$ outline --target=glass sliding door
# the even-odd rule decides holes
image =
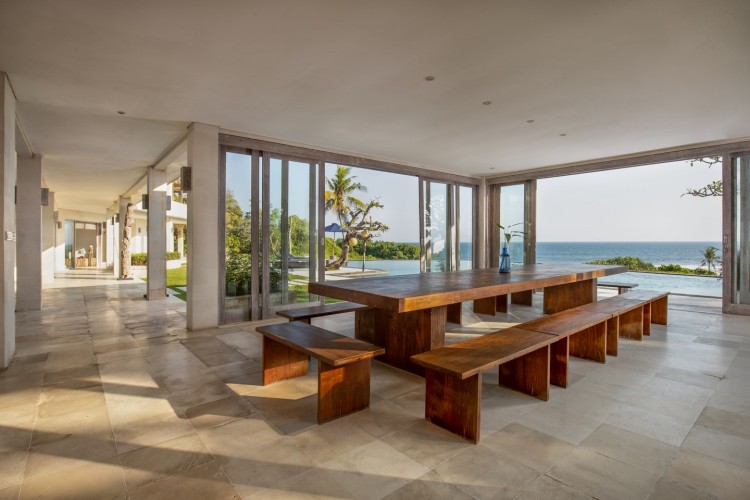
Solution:
[[[421,179],[420,184],[420,205],[422,233],[421,242],[421,263],[420,268],[422,272],[439,272],[474,268],[474,195],[474,188],[472,187]]]
[[[514,185],[502,186],[500,189],[500,207],[499,216],[500,224],[510,231],[525,232],[525,187],[523,183]],[[512,264],[525,264],[525,252],[524,235],[513,236],[509,248],[510,255]],[[500,244],[502,246],[502,230],[499,235],[501,239]],[[490,264],[496,266],[496,261]]]
[[[422,241],[424,266],[423,271],[428,272],[440,272],[455,269],[453,262],[453,252],[452,243],[453,239],[452,194],[453,186],[443,183],[424,180],[422,184],[423,224],[424,229]]]
[[[274,309],[295,303],[311,301],[311,297],[307,292],[307,285],[315,275],[317,256],[315,241],[317,232],[315,195],[316,191],[317,164],[271,157],[270,162],[268,213],[270,281],[269,300],[265,307]]]
[[[466,186],[459,186],[457,190],[456,210],[457,242],[458,252],[457,269],[472,269],[474,266],[474,247],[473,243],[474,227],[474,188]]]
[[[252,253],[253,233],[252,229],[253,201],[253,188],[257,181],[253,176],[252,155],[244,153],[226,152],[224,156],[225,168],[225,211],[224,216],[225,236],[224,303],[224,323],[246,321],[252,319],[252,283],[253,271]]]
[[[725,192],[725,206],[729,205],[730,220],[725,222],[723,275],[725,280],[724,287],[724,310],[727,312],[750,315],[750,153],[733,156],[728,169],[725,165],[725,184],[729,184],[730,189]]]
[[[224,148],[223,156],[225,179],[224,237],[225,241],[224,292],[224,323],[261,319],[273,317],[276,310],[314,299],[307,292],[307,285],[315,276],[317,265],[317,163],[276,157],[261,152]]]

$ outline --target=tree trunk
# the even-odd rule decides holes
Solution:
[[[349,253],[350,249],[348,241],[348,237],[342,242],[342,252],[341,256],[337,259],[331,262],[328,267],[337,270],[346,265],[349,259]]]

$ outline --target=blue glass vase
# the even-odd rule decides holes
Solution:
[[[511,257],[508,251],[508,247],[503,245],[502,250],[500,257],[499,272],[502,273],[510,273],[511,267]]]

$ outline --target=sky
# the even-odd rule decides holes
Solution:
[[[537,241],[706,241],[717,242],[721,240],[722,224],[721,197],[710,198],[680,197],[689,188],[699,188],[721,177],[721,166],[709,167],[697,164],[692,167],[685,161],[539,180],[537,196]]]
[[[699,188],[721,177],[720,165],[709,168],[703,165],[689,166],[685,161],[539,180],[538,184],[537,207],[537,242],[571,241],[700,241],[717,242],[721,240],[721,198],[680,197],[689,188]],[[369,190],[357,194],[365,202],[377,197],[384,208],[372,212],[372,217],[391,227],[380,239],[401,242],[415,242],[419,241],[418,182],[416,177],[393,174],[352,167],[352,175]],[[249,207],[249,157],[231,155],[228,159],[227,187],[232,190],[243,207]],[[290,188],[290,213],[307,218],[308,203],[307,184],[306,180],[293,182]],[[514,222],[518,215],[511,213],[514,202],[522,207],[522,197],[512,189],[504,189],[503,212]],[[331,177],[337,165],[327,164],[326,175]],[[327,212],[324,225],[335,222],[335,217]],[[279,176],[272,173],[272,184],[278,186]],[[280,195],[272,192],[272,202]]]

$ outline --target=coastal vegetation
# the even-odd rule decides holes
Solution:
[[[716,272],[709,269],[699,268],[688,268],[675,264],[666,264],[657,266],[650,262],[646,262],[639,258],[630,256],[620,256],[615,258],[595,260],[586,264],[609,265],[617,265],[627,267],[629,271],[687,275],[708,276],[720,276]]]
[[[420,258],[420,248],[418,244],[412,243],[399,243],[379,240],[367,242],[367,260],[416,260]],[[342,254],[343,240],[334,240],[330,238],[326,238],[326,258],[337,258]],[[350,249],[349,257],[354,260],[358,260],[362,259],[362,254],[358,251],[360,246],[356,246]]]

